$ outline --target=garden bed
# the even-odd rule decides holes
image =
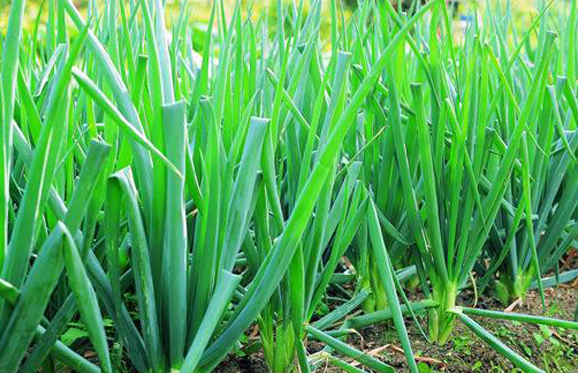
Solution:
[[[424,372],[479,373],[494,372],[517,372],[512,363],[480,340],[465,326],[458,324],[447,344],[443,346],[437,346],[428,342],[410,320],[406,318],[410,337],[420,368]],[[477,317],[476,321],[503,341],[512,349],[549,373],[571,373],[578,372],[578,332],[498,320],[489,320]],[[348,342],[357,348],[376,357],[398,369],[400,373],[409,372],[403,353],[399,346],[394,328],[385,322],[360,330],[359,334],[349,337]],[[571,285],[563,285],[559,287],[547,289],[547,306],[546,315],[567,320],[573,319],[578,300],[576,287]],[[261,351],[247,356],[231,355],[217,368],[216,373],[269,373]],[[539,294],[535,291],[530,291],[524,302],[515,307],[514,311],[535,315],[543,315]],[[495,310],[504,310],[504,306],[492,297],[483,297],[477,302],[480,308]],[[314,341],[309,341],[307,346],[309,353],[314,353],[324,348],[324,344]],[[338,373],[344,371],[329,364],[318,369],[319,372]],[[461,300],[468,305],[473,305],[473,292],[466,292]]]

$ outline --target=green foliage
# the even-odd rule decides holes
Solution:
[[[347,17],[340,2],[277,2],[274,14],[252,14],[253,9],[239,0],[229,12],[222,1],[214,1],[206,30],[188,25],[196,10],[185,3],[167,28],[165,3],[160,0],[100,3],[90,0],[85,14],[70,0],[46,0],[30,33],[22,32],[26,1],[13,1],[0,62],[0,186],[0,372],[31,372],[63,365],[80,372],[210,372],[229,355],[241,356],[261,347],[273,373],[310,372],[325,362],[348,372],[359,372],[358,363],[380,372],[394,372],[393,366],[346,343],[346,336],[365,326],[389,320],[395,329],[387,333],[401,345],[411,373],[434,371],[416,362],[406,324],[413,320],[423,336],[419,317],[426,315],[430,341],[444,345],[458,320],[524,372],[542,372],[526,345],[521,356],[498,338],[515,343],[509,331],[490,333],[470,316],[541,325],[534,342],[561,346],[552,328],[578,329],[576,322],[544,316],[509,313],[459,306],[459,296],[474,273],[483,296],[490,284],[505,303],[522,296],[535,285],[546,305],[545,287],[575,278],[575,272],[559,273],[558,264],[577,237],[578,110],[575,35],[578,16],[574,0],[567,12],[553,16],[546,3],[527,29],[516,28],[511,7],[491,6],[457,32],[446,1],[413,2],[407,13],[397,12],[390,2],[365,0]],[[470,354],[471,340],[457,336],[452,344],[457,353]],[[311,338],[326,344],[324,351],[311,355],[305,345]],[[85,345],[97,354],[98,366],[80,354]],[[553,355],[542,363],[548,369],[560,361]],[[320,29],[329,21],[329,35]],[[420,292],[409,300],[406,291]]]

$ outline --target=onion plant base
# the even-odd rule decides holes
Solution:
[[[520,271],[513,279],[510,274],[503,274],[500,278],[495,281],[494,285],[495,295],[504,305],[508,305],[519,299],[525,300],[529,288],[535,276],[532,274],[535,272],[530,270],[525,273]]]
[[[454,308],[458,292],[456,286],[450,283],[446,284],[439,283],[433,286],[432,299],[437,302],[438,302],[439,306],[430,308],[428,316],[429,316],[428,322],[429,336],[432,342],[443,346],[448,340],[455,325],[455,315],[450,311]]]

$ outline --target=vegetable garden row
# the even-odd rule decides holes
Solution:
[[[0,373],[50,371],[67,367],[82,373],[119,371],[110,347],[120,345],[122,358],[137,372],[210,372],[244,341],[243,335],[252,327],[271,372],[313,372],[327,359],[348,372],[394,372],[393,366],[348,344],[348,333],[383,321],[395,329],[410,372],[418,372],[406,326],[412,322],[431,343],[446,344],[456,323],[462,323],[524,372],[543,372],[475,321],[480,316],[578,330],[577,321],[465,307],[458,298],[467,287],[508,304],[536,288],[545,304],[545,288],[577,278],[578,269],[559,268],[561,261],[575,247],[578,234],[578,192],[577,1],[542,3],[528,27],[518,27],[508,5],[491,4],[473,17],[462,36],[453,31],[452,10],[444,0],[414,1],[406,13],[398,13],[388,0],[363,0],[350,16],[338,1],[277,1],[274,25],[242,1],[227,13],[223,1],[215,0],[206,33],[189,27],[194,8],[183,4],[179,13],[169,18],[163,0],[91,1],[82,15],[71,0],[46,0],[30,33],[21,31],[26,0],[13,0],[1,51],[0,214]],[[71,322],[81,322],[88,335],[85,345],[96,353],[97,359],[87,360],[77,344],[69,346],[59,340]],[[306,350],[310,339],[324,343],[323,355]],[[327,34],[321,31],[323,22],[330,24]]]

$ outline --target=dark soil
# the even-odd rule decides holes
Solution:
[[[248,356],[240,357],[230,357],[220,364],[218,368],[214,371],[217,373],[239,373],[243,372],[264,373],[268,373],[269,370],[265,363],[262,353],[259,353]]]
[[[433,345],[424,338],[411,319],[407,319],[407,325],[413,349],[420,366],[420,371],[425,373],[444,372],[456,373],[477,372],[498,372],[511,373],[520,372],[506,359],[486,344],[465,326],[458,321],[450,339],[444,346]],[[516,352],[535,365],[550,373],[578,373],[578,332],[527,324],[474,317],[476,321]],[[394,327],[386,322],[359,331],[359,335],[352,335],[347,342],[366,353],[375,350],[373,356],[396,368],[400,372],[409,372]],[[538,292],[530,292],[524,302],[515,308],[514,312],[549,316],[573,321],[576,308],[578,290],[569,286],[546,289],[546,312],[543,312]],[[269,372],[261,354],[257,353],[246,357],[231,357],[220,365],[216,371],[220,373]],[[505,306],[491,297],[479,299],[476,307],[485,309],[504,310]],[[474,301],[471,293],[465,292],[458,303],[465,306],[472,306]],[[335,373],[344,371],[327,364],[316,371],[320,372]],[[307,347],[310,353],[322,349],[324,345],[311,340]],[[427,330],[425,319],[421,325]],[[343,358],[352,364],[351,360]]]

